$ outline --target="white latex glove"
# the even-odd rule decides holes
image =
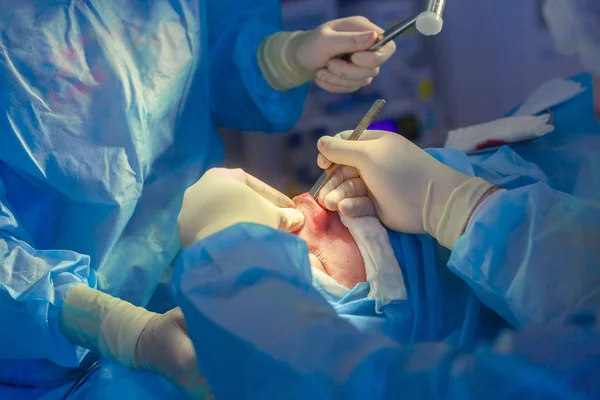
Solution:
[[[382,223],[392,230],[410,233],[428,233],[434,237],[444,246],[451,249],[462,233],[472,213],[484,195],[492,191],[494,186],[479,178],[473,178],[454,170],[436,160],[421,149],[400,135],[383,131],[368,131],[363,134],[360,141],[345,141],[351,132],[340,133],[336,138],[324,137],[317,143],[320,153],[317,163],[322,168],[326,168],[333,162],[355,168],[341,168],[321,191],[319,200],[323,206],[331,210],[340,209],[343,215],[357,216],[373,214],[373,205]]]
[[[197,367],[195,350],[189,337],[183,314],[180,308],[176,308],[164,314],[154,314],[145,327],[138,340],[135,350],[135,364],[138,369],[155,372],[163,376],[176,385],[192,399],[212,399],[213,395],[209,391],[205,381]]]
[[[265,78],[273,88],[284,91],[299,86],[314,79],[316,84],[327,91],[335,93],[348,93],[370,84],[379,71],[379,67],[392,56],[396,48],[393,40],[375,52],[365,51],[378,40],[384,30],[363,17],[355,16],[330,21],[310,31],[280,32],[265,39],[259,48],[258,59]],[[338,57],[352,53],[351,62],[344,61]]]
[[[304,216],[300,211],[295,209],[293,201],[283,194],[240,169],[215,168],[206,172],[200,180],[193,185],[185,192],[183,204],[178,218],[181,246],[185,247],[194,242],[240,222],[251,222],[269,226],[276,229],[292,232],[301,228],[304,222]]]
[[[63,304],[60,317],[60,330],[71,342],[99,353],[105,357],[113,359],[127,367],[158,373],[177,386],[192,399],[207,399],[211,397],[205,381],[197,367],[195,351],[188,334],[181,310],[177,308],[164,314],[156,314],[82,284],[72,287],[68,292]]]

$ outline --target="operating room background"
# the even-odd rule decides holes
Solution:
[[[353,129],[376,97],[388,101],[378,119],[377,128],[396,131],[423,147],[442,147],[448,130],[500,118],[542,83],[554,77],[567,77],[583,71],[576,59],[557,55],[552,38],[543,20],[541,9],[544,0],[447,0],[443,31],[436,37],[425,37],[414,31],[396,40],[397,52],[384,66],[372,85],[353,94],[345,95],[328,94],[312,84],[301,120],[289,133],[272,137],[256,132],[221,131],[229,167],[240,167],[291,196],[301,193],[309,189],[322,171],[316,165],[316,142],[322,135],[334,135],[340,131]],[[332,19],[353,15],[363,15],[384,29],[401,20],[417,14],[423,7],[423,0],[282,0],[283,23],[286,30],[310,29]]]

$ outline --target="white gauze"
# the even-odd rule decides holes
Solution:
[[[375,301],[375,309],[377,313],[381,313],[382,307],[396,300],[406,300],[407,294],[402,273],[388,237],[388,233],[376,217],[365,217],[353,218],[345,217],[340,214],[341,221],[348,229],[356,243],[364,262],[367,281],[370,287],[368,299]],[[334,295],[341,297],[349,292],[349,289],[341,285],[328,275],[317,269],[313,269],[313,276],[325,290]]]

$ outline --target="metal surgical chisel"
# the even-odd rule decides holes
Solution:
[[[416,21],[416,17],[403,21],[393,26],[387,30],[381,35],[381,39],[379,40],[369,48],[366,50],[370,51],[374,51],[378,50],[399,36],[415,27]],[[344,60],[350,62],[352,54],[346,54],[340,58]]]
[[[386,103],[385,100],[379,99],[374,102],[374,103],[347,140],[358,140],[363,133],[368,127]],[[316,200],[320,191],[329,181],[335,172],[339,169],[340,165],[336,164],[331,164],[324,172],[313,186],[309,192],[312,197]]]

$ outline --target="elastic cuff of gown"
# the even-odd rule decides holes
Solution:
[[[298,87],[314,79],[314,73],[310,71],[305,70],[299,66],[290,53],[290,47],[294,45],[294,41],[304,32],[297,31],[295,32],[278,32],[264,39],[261,43],[258,50],[257,55],[258,62],[263,75],[271,87],[280,91],[284,91]]]
[[[479,202],[482,196],[494,186],[481,178],[472,178],[467,181],[455,189],[451,194],[445,206],[436,231],[436,238],[441,245],[451,250],[463,231],[474,209]]]
[[[64,335],[74,343],[99,353],[103,356],[111,358],[126,366],[130,367],[135,365],[135,348],[139,337],[148,322],[155,314],[124,301],[84,285],[76,285],[70,289],[64,302],[60,318],[60,327]]]
[[[88,256],[81,256],[76,258],[76,264],[66,272],[53,277],[52,282],[53,285],[52,300],[48,300],[49,307],[45,316],[47,320],[50,331],[50,346],[45,346],[49,352],[47,358],[58,366],[71,368],[77,367],[80,363],[88,354],[88,349],[73,342],[66,337],[61,328],[61,316],[65,300],[68,294],[74,286],[83,285],[93,288],[97,287],[97,277],[94,270],[90,269]],[[40,338],[40,343],[49,343],[44,339]]]
[[[308,84],[284,92],[274,89],[267,81],[259,65],[258,50],[260,43],[268,36],[274,34],[275,30],[267,29],[263,26],[254,25],[245,29],[235,45],[234,62],[248,94],[254,103],[273,126],[273,130],[279,132],[289,130],[301,116],[304,104],[308,91]]]

